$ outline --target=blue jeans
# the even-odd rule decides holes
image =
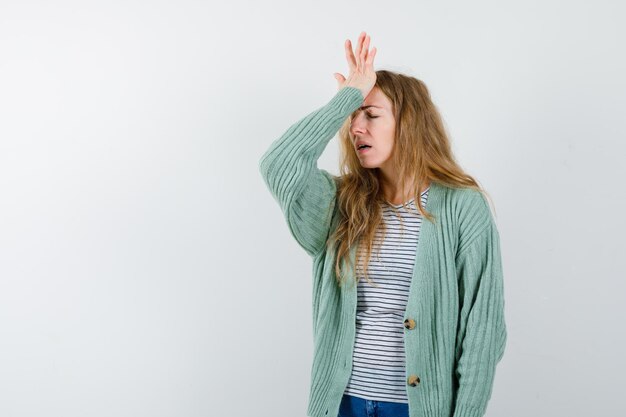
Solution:
[[[388,402],[372,400],[368,400],[346,394],[344,394],[341,403],[338,417],[409,417],[408,403],[404,403]]]

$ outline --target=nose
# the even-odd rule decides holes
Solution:
[[[353,116],[350,126],[351,133],[354,135],[363,133],[365,130],[365,124],[363,121],[362,112],[357,112],[357,114]]]

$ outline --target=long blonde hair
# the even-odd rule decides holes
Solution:
[[[471,188],[484,193],[477,181],[460,167],[453,156],[450,142],[441,117],[424,82],[416,78],[387,70],[377,70],[376,86],[390,99],[396,124],[394,148],[392,155],[400,180],[400,190],[405,190],[407,183],[416,184],[411,191],[420,214],[429,221],[434,222],[436,217],[424,209],[421,199],[422,186],[430,181],[453,188]],[[380,226],[384,234],[385,228],[382,218],[382,205],[385,201],[379,168],[363,168],[355,152],[348,118],[339,130],[340,152],[341,157],[340,176],[335,178],[337,185],[337,202],[339,213],[339,223],[325,244],[336,246],[335,272],[339,286],[345,279],[341,266],[349,257],[351,245],[358,244],[358,248],[366,248],[363,272],[367,281],[371,282],[367,273],[376,231]]]

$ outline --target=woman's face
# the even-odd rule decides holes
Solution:
[[[361,107],[351,115],[351,122],[350,131],[353,140],[352,144],[362,166],[366,168],[383,168],[391,164],[391,156],[394,148],[395,122],[392,110],[392,103],[378,87],[374,87],[365,99]],[[361,144],[366,144],[371,147],[360,150],[358,149]]]

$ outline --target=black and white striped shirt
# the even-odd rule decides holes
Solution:
[[[382,230],[377,230],[370,260],[368,266],[368,276],[375,286],[364,279],[362,268],[356,270],[359,277],[357,292],[356,338],[354,347],[352,373],[344,393],[366,399],[391,402],[408,403],[406,387],[404,337],[404,317],[412,276],[417,245],[422,218],[417,209],[414,199],[410,199],[409,210],[401,205],[392,205],[398,209],[398,214],[394,212],[389,203],[383,206],[383,221],[386,226],[386,233],[381,245]],[[421,193],[422,206],[425,207],[430,186]],[[380,255],[376,252],[380,246]],[[398,215],[402,218],[401,224]]]

